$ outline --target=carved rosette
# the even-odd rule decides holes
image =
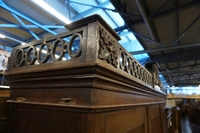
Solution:
[[[100,45],[99,49],[98,54],[99,59],[105,60],[110,64],[111,64],[115,67],[117,67],[118,63],[118,43],[117,45],[116,41],[112,40],[110,36],[107,33],[101,26],[99,29],[100,38],[99,39],[99,47]]]

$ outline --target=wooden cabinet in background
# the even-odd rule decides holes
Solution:
[[[167,114],[167,130],[168,132],[166,133],[182,133],[181,127],[180,114],[180,109],[177,107],[167,107],[166,109],[165,107]]]

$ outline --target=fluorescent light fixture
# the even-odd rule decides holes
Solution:
[[[4,34],[0,34],[0,38],[6,38],[11,40],[22,44],[23,45],[27,44],[26,43],[11,37],[3,35]]]
[[[22,46],[23,45],[27,44],[25,42],[21,42]]]
[[[6,86],[0,85],[0,88],[10,88],[10,86]]]
[[[6,38],[6,36],[2,34],[0,34],[0,38]]]
[[[68,24],[72,22],[67,18],[57,11],[52,7],[46,3],[42,0],[32,0],[34,3],[41,7],[45,10],[47,11],[62,21],[66,24]]]

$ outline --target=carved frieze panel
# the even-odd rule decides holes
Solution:
[[[99,29],[99,45],[98,58],[105,61],[113,66],[126,72],[136,78],[143,81],[148,84],[151,85],[152,85],[152,74],[147,70],[131,55],[112,37],[108,34],[106,30],[100,26]]]

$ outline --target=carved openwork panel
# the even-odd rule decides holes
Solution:
[[[86,32],[86,28],[82,28],[80,29],[75,31],[63,33],[55,36],[45,38],[38,41],[32,42],[28,44],[16,48],[15,51],[14,66],[15,68],[25,66],[35,65],[45,63],[58,62],[56,61],[68,60],[81,57],[82,56],[82,52],[83,46],[84,48],[86,44],[84,40]]]
[[[115,67],[119,66],[118,65],[118,46],[119,46],[115,40],[107,34],[107,32],[101,27],[100,26],[99,32],[100,36],[99,43],[100,47],[98,53],[99,51],[99,53],[98,57],[103,60],[105,60],[110,64],[111,64]]]
[[[152,74],[147,70],[128,52],[118,43],[118,41],[112,37],[107,32],[104,28],[100,26],[99,29],[99,45],[98,58],[105,61],[110,64],[117,68],[118,68],[126,72],[134,77],[141,80],[150,85],[154,85],[152,83]]]

